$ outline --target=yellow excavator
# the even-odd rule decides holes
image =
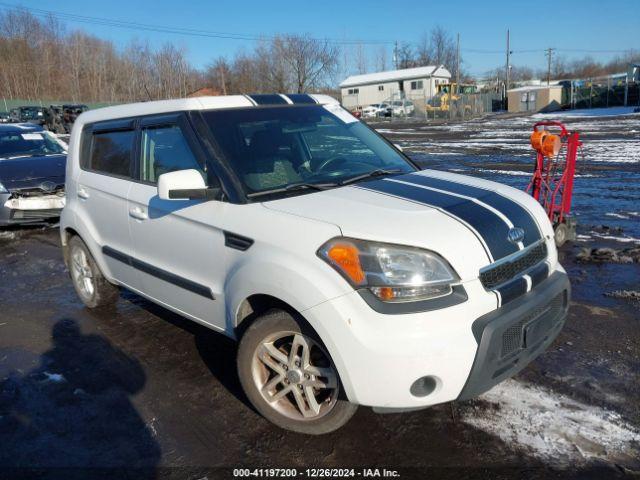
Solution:
[[[450,108],[450,102],[459,100],[463,94],[472,94],[477,93],[477,86],[470,84],[458,84],[454,82],[450,83],[444,83],[436,85],[436,93],[432,98],[427,101],[426,108],[426,112],[448,112]],[[471,110],[471,105],[465,105],[465,110]]]

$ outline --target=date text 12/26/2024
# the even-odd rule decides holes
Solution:
[[[233,478],[240,478],[262,477],[267,478],[295,478],[299,477],[318,478],[399,478],[401,474],[396,470],[381,468],[360,468],[356,469],[346,468],[308,468],[301,470],[293,468],[255,468],[253,469],[245,468],[233,470]]]

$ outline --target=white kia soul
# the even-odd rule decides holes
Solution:
[[[552,228],[541,206],[524,192],[496,183],[439,171],[420,170],[398,149],[343,109],[333,98],[321,95],[273,95],[207,97],[123,105],[85,112],[76,120],[70,140],[66,179],[67,204],[62,213],[61,232],[64,254],[76,291],[88,308],[114,304],[120,286],[238,341],[237,372],[248,399],[262,415],[282,428],[312,434],[327,433],[346,423],[360,404],[382,412],[410,410],[477,395],[521,370],[556,338],[566,318],[570,291],[567,275],[558,263]]]

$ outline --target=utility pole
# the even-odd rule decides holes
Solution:
[[[224,70],[224,68],[222,64],[219,65],[220,81],[222,88],[223,95],[227,95],[226,84]]]
[[[398,43],[399,42],[395,41],[394,50],[394,62],[395,68],[397,71],[398,67]]]
[[[547,85],[550,85],[551,69],[551,64],[553,51],[555,51],[555,48],[549,48],[547,49],[546,50],[546,54],[548,58],[548,64],[547,81]]]
[[[456,87],[457,91],[456,93],[460,91],[460,35],[458,32],[457,36],[457,40],[456,61]]]
[[[509,89],[510,81],[510,53],[511,55],[510,46],[510,31],[508,28],[507,33],[507,37],[506,60],[505,84],[504,99],[504,108],[507,109],[507,90]]]

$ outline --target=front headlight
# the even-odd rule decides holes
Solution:
[[[337,271],[355,288],[367,288],[382,301],[391,302],[402,302],[424,300],[443,296],[452,293],[452,285],[460,279],[448,263],[436,253],[413,247],[360,240],[348,238],[335,238],[324,244],[318,251],[318,255]]]
[[[8,193],[8,191],[0,181],[0,193]]]

